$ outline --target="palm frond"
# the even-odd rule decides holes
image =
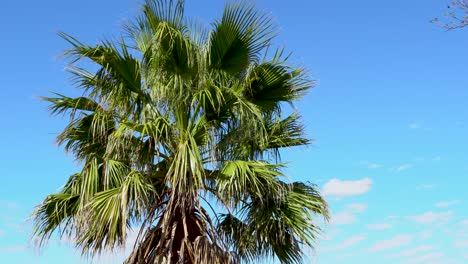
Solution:
[[[78,211],[79,207],[79,202],[81,175],[78,173],[70,176],[67,182],[58,194],[51,194],[44,199],[41,204],[37,206],[33,214],[34,218],[34,223],[33,232],[34,236],[38,238],[38,243],[40,246],[47,242],[56,229],[60,236],[72,234],[75,221],[74,217]]]
[[[218,192],[225,202],[235,208],[241,202],[248,201],[251,196],[258,197],[261,201],[264,193],[276,193],[281,189],[277,182],[277,177],[283,176],[279,171],[282,165],[274,164],[270,164],[260,161],[248,161],[238,160],[236,161],[229,161],[225,163],[218,180]]]
[[[127,229],[130,224],[141,219],[146,213],[150,203],[154,199],[156,192],[153,186],[147,182],[147,179],[137,171],[131,171],[125,178],[120,185],[114,188],[101,191],[95,194],[88,202],[83,209],[88,217],[88,219],[82,221],[79,227],[76,242],[82,249],[86,253],[97,254],[106,249],[111,250],[117,246],[124,246],[126,239]]]
[[[53,93],[58,97],[41,97],[42,100],[47,101],[51,103],[49,109],[52,114],[64,114],[70,112],[71,119],[73,119],[77,111],[86,111],[90,112],[103,111],[104,109],[95,101],[89,98],[85,97],[81,97],[73,98],[62,95],[57,93]]]
[[[37,242],[40,246],[47,242],[53,233],[58,230],[59,235],[62,236],[65,234],[71,234],[73,228],[74,222],[73,218],[78,210],[79,206],[79,194],[66,193],[50,194],[36,209],[34,213],[35,219],[35,223],[33,233],[35,237],[39,238]]]
[[[318,192],[315,186],[297,182],[289,184],[278,182],[283,190],[275,193],[269,192],[259,196],[253,196],[239,209],[239,213],[243,220],[239,219],[233,215],[222,215],[222,221],[218,224],[218,228],[223,235],[228,237],[227,241],[240,253],[242,258],[251,262],[260,256],[274,256],[284,263],[302,263],[302,244],[312,247],[316,239],[316,234],[320,232],[320,228],[314,224],[312,215],[321,215],[327,220],[329,216],[327,204]]]
[[[247,75],[246,79],[248,87],[245,95],[265,112],[270,112],[281,109],[279,103],[284,102],[291,102],[304,96],[305,91],[306,91],[313,86],[313,82],[309,80],[302,69],[298,68],[293,68],[277,62],[274,58],[272,61],[267,61],[257,65],[252,68]]]
[[[210,66],[216,69],[220,69],[233,74],[238,74],[246,68],[248,64],[259,59],[260,52],[268,46],[272,38],[276,35],[272,20],[269,16],[261,13],[255,10],[253,5],[243,1],[236,3],[228,3],[225,9],[221,20],[215,23],[215,30],[212,32],[210,40]]]
[[[264,146],[264,150],[269,149],[274,149],[287,147],[300,146],[306,145],[310,143],[309,139],[305,138],[304,126],[300,122],[300,116],[298,113],[294,113],[282,120],[276,121],[268,122],[266,130],[268,135],[268,143]]]

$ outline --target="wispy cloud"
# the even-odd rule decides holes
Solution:
[[[356,245],[365,240],[368,237],[364,234],[360,234],[360,235],[353,236],[343,240],[342,242],[337,245],[330,248],[330,250],[342,250],[347,249]]]
[[[453,211],[441,212],[435,212],[429,211],[419,215],[408,216],[408,220],[409,219],[419,224],[431,224],[443,221],[448,221],[453,214]]]
[[[427,263],[427,261],[428,261],[437,261],[433,263],[441,263],[442,262],[436,260],[439,259],[444,256],[444,253],[440,252],[433,252],[424,255],[412,258],[405,262],[403,263],[406,264],[410,264]],[[434,262],[430,262],[432,263]]]
[[[454,242],[454,246],[457,248],[467,248],[468,250],[468,240],[457,240]]]
[[[405,171],[412,168],[414,166],[411,164],[405,164],[401,165],[397,167],[393,168],[393,171],[400,172]]]
[[[412,236],[404,234],[399,234],[401,235],[397,235],[392,238],[386,240],[378,241],[371,247],[367,249],[370,252],[377,252],[391,249],[400,247],[405,246],[411,243],[412,239],[413,239]]]
[[[345,210],[341,212],[336,214],[332,214],[331,223],[333,225],[345,225],[355,223],[357,219],[356,214],[358,214],[363,212],[369,207],[365,204],[353,203],[354,204],[349,204],[345,206]]]
[[[383,165],[375,163],[374,163],[367,161],[362,161],[359,163],[363,166],[367,167],[369,169],[375,169],[383,167]]]
[[[429,245],[423,245],[402,251],[397,254],[391,256],[398,257],[411,257],[424,252],[430,251],[434,249],[434,247]]]
[[[421,240],[427,240],[433,236],[433,234],[432,230],[423,230],[425,231],[420,231],[422,232],[417,233],[417,238]]]
[[[368,224],[367,227],[368,229],[373,230],[377,230],[377,231],[390,229],[392,226],[392,224],[388,223],[380,223],[378,224]]]
[[[361,195],[367,193],[371,189],[372,181],[370,178],[362,178],[364,179],[356,180],[345,181],[338,179],[332,179],[325,184],[322,190],[323,195],[328,196],[343,197]]]
[[[435,207],[441,208],[448,207],[458,204],[461,201],[457,200],[452,200],[450,201],[442,201],[435,204]]]
[[[332,214],[331,221],[330,221],[332,225],[343,225],[355,223],[357,218],[356,217],[352,212],[350,212],[344,211],[336,214]]]
[[[359,213],[365,211],[368,207],[368,205],[364,204],[357,203],[353,203],[346,206],[346,208],[350,211]]]
[[[333,226],[331,226],[331,227],[327,232],[323,232],[319,235],[321,239],[326,240],[336,240],[336,237],[339,237],[342,232],[342,230],[340,229],[338,229]]]

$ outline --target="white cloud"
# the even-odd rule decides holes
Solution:
[[[430,230],[424,230],[424,231],[417,233],[418,238],[422,240],[426,240],[432,237],[432,231]]]
[[[332,179],[325,184],[322,191],[323,195],[330,196],[342,197],[351,196],[361,195],[367,193],[371,189],[372,181],[370,178],[363,178],[363,179],[352,181],[353,180],[348,181],[344,181],[337,179]]]
[[[423,245],[406,250],[405,250],[393,256],[398,257],[411,257],[420,253],[430,251],[434,249],[434,247],[429,245]]]
[[[412,236],[408,235],[400,234],[401,235],[396,235],[396,236],[387,240],[377,241],[372,247],[368,248],[369,253],[370,252],[377,252],[391,249],[400,247],[408,245],[412,240]]]
[[[374,163],[367,161],[362,161],[361,164],[362,165],[368,168],[369,169],[375,169],[383,167],[381,164]]]
[[[342,232],[341,230],[333,227],[329,230],[326,231],[328,232],[322,232],[320,235],[321,239],[326,240],[335,240],[335,238],[339,236]]]
[[[395,168],[394,167],[394,171],[399,172],[401,172],[409,169],[413,167],[413,165],[411,164],[404,164],[399,166]]]
[[[425,261],[433,261],[440,258],[444,256],[444,254],[440,252],[432,252],[434,253],[430,253],[417,257],[413,258],[406,262],[405,263],[409,264],[424,263],[428,263]],[[440,261],[439,261],[435,263],[440,263]]]
[[[345,206],[345,210],[341,212],[336,214],[332,214],[331,223],[334,225],[342,225],[351,224],[355,222],[356,222],[357,218],[355,215],[356,214],[364,212],[367,208],[368,206],[365,204],[356,203],[352,203]]]
[[[370,163],[366,166],[370,169],[374,169],[382,167],[382,165],[374,163]]]
[[[392,224],[386,223],[382,223],[378,224],[368,224],[367,227],[368,229],[373,230],[380,230],[378,231],[383,230],[390,229],[392,226]]]
[[[342,225],[351,224],[355,222],[356,222],[356,217],[353,213],[344,211],[345,212],[341,212],[334,215],[332,213],[331,224],[334,225]]]
[[[458,248],[468,248],[468,240],[457,240],[454,242],[454,246]]]
[[[435,204],[435,207],[441,208],[444,207],[448,207],[459,203],[461,201],[457,200],[454,200],[450,201],[442,201]]]
[[[420,224],[432,224],[437,222],[444,221],[448,220],[453,214],[453,211],[441,212],[440,213],[436,212],[429,211],[420,215],[409,216],[408,219]]]
[[[360,235],[358,235],[350,237],[344,240],[339,244],[334,247],[334,249],[339,250],[343,250],[349,248],[358,244],[366,239],[366,236],[362,234]]]
[[[345,207],[350,211],[358,213],[360,213],[364,211],[368,208],[368,205],[364,204],[356,203],[352,203],[354,204],[350,204]]]

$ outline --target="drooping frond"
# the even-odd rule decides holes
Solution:
[[[59,193],[49,195],[41,204],[37,206],[34,213],[35,219],[34,235],[38,238],[37,242],[41,245],[48,241],[48,240],[54,231],[58,231],[60,236],[67,235],[71,235],[74,223],[73,217],[75,216],[79,208],[79,194],[80,174],[73,174],[69,179],[67,183]]]
[[[282,175],[278,170],[282,165],[270,164],[260,161],[246,161],[238,160],[236,161],[230,161],[225,163],[218,180],[218,191],[220,196],[228,203],[231,201],[231,203],[234,208],[241,202],[245,202],[252,196],[261,198],[264,193],[272,193],[272,195],[278,194],[280,187],[277,181],[277,177]]]
[[[107,139],[114,129],[115,124],[112,115],[106,112],[99,111],[86,115],[86,114],[70,122],[70,123],[57,137],[57,143],[64,146],[65,150],[71,152],[75,155],[76,159],[81,161],[84,160],[91,155],[104,155],[106,148]]]
[[[329,216],[327,205],[314,186],[298,183],[285,184],[278,182],[282,187],[282,191],[275,194],[265,193],[260,196],[252,196],[239,210],[240,219],[231,214],[222,215],[218,228],[245,261],[253,261],[260,257],[276,256],[282,263],[301,263],[303,245],[312,246],[316,239],[316,234],[320,232],[320,228],[313,223],[312,213],[323,215],[327,220]]]
[[[123,180],[119,186],[96,193],[83,209],[90,219],[81,222],[78,228],[76,243],[86,252],[98,253],[105,249],[111,250],[116,246],[124,246],[126,237],[128,226],[141,220],[147,210],[157,194],[153,185],[149,184],[147,179],[138,171],[131,171],[127,176],[123,176]]]
[[[95,112],[96,111],[103,111],[102,107],[98,103],[91,99],[87,97],[83,97],[71,98],[57,93],[53,93],[59,97],[41,97],[42,100],[50,102],[51,104],[49,107],[50,112],[53,114],[64,114],[69,112],[72,119],[74,118],[76,112],[79,111]]]
[[[304,128],[300,122],[300,117],[296,112],[282,120],[277,121],[275,120],[267,121],[267,127],[268,141],[263,150],[274,149],[287,147],[300,146],[307,145],[310,141],[305,137]]]

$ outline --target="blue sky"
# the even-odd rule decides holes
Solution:
[[[348,263],[413,264],[430,264],[434,263],[461,264],[468,262],[468,193],[465,188],[468,183],[468,89],[467,60],[468,28],[447,32],[430,23],[430,19],[445,12],[447,0],[337,1],[264,1],[257,1],[258,7],[272,13],[282,31],[275,44],[285,46],[296,63],[308,68],[318,85],[297,105],[304,117],[308,133],[315,141],[310,147],[286,151],[282,157],[290,163],[287,172],[293,180],[307,180],[318,184],[330,203],[333,217],[314,253],[309,253],[308,262],[333,264]],[[57,56],[68,46],[55,33],[65,31],[90,44],[119,32],[119,25],[137,11],[137,1],[66,1],[51,0],[47,1],[6,1],[0,10],[0,30],[3,36],[0,45],[2,92],[0,99],[1,124],[0,135],[0,169],[2,173],[0,188],[0,263],[86,263],[67,241],[53,241],[40,253],[29,244],[31,224],[27,219],[34,207],[48,194],[56,191],[77,168],[77,164],[54,144],[54,137],[65,125],[66,119],[50,117],[45,104],[36,97],[55,91],[69,95],[77,94],[64,70],[65,62]],[[224,1],[188,1],[187,12],[207,24],[220,14]],[[114,263],[120,257],[107,255],[95,263]]]

